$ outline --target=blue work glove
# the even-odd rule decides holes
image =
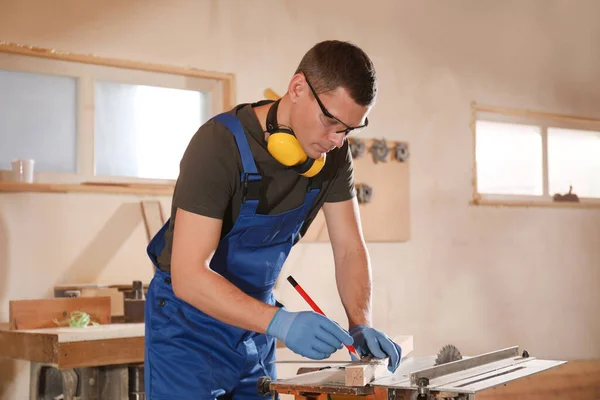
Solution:
[[[367,356],[372,356],[376,358],[384,358],[389,357],[390,361],[387,369],[394,373],[398,367],[402,355],[402,351],[400,346],[392,341],[386,334],[373,328],[363,325],[356,325],[351,328],[349,332],[354,339],[354,347],[361,358]]]
[[[279,339],[290,349],[296,353],[315,360],[326,359],[337,350],[342,348],[344,344],[351,345],[353,341],[352,337],[336,323],[323,315],[311,311],[293,312],[289,312],[282,308],[275,314],[267,329],[266,333]]]

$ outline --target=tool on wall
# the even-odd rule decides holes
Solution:
[[[365,153],[366,149],[365,143],[362,139],[354,138],[349,138],[348,140],[351,153],[353,159],[359,158],[360,157]]]
[[[364,183],[360,183],[356,185],[357,197],[357,199],[359,204],[366,204],[370,202],[372,197],[373,191],[372,187]]]
[[[409,156],[408,147],[405,143],[398,143],[394,148],[394,155],[395,159],[401,162],[403,162],[407,160]]]
[[[387,157],[390,151],[386,142],[385,139],[375,139],[370,149],[372,155],[375,162],[387,162]]]

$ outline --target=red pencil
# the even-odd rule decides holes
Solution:
[[[311,307],[314,311],[320,314],[325,316],[324,312],[321,310],[311,298],[297,282],[292,276],[288,276],[287,280],[292,284],[292,285],[305,300]],[[354,354],[357,359],[360,359],[356,351],[353,346],[345,345],[351,354]]]

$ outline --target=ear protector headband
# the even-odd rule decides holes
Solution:
[[[291,129],[280,127],[277,122],[277,110],[280,100],[276,100],[269,110],[266,121],[267,132],[269,133],[267,141],[267,148],[270,154],[280,163],[294,169],[301,175],[309,178],[319,174],[325,163],[326,155],[324,154],[320,159],[316,160],[311,158],[305,153]]]

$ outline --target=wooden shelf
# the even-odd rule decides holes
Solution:
[[[482,206],[505,207],[535,207],[556,208],[579,209],[600,209],[600,203],[596,203],[584,202],[580,203],[572,202],[531,201],[519,200],[498,200],[480,199],[471,201],[470,205]]]
[[[84,193],[126,194],[138,194],[161,195],[171,196],[175,185],[171,184],[154,184],[138,183],[86,182],[78,184],[61,184],[39,183],[0,182],[0,193],[21,193],[25,192],[34,193],[71,193],[75,192]]]

